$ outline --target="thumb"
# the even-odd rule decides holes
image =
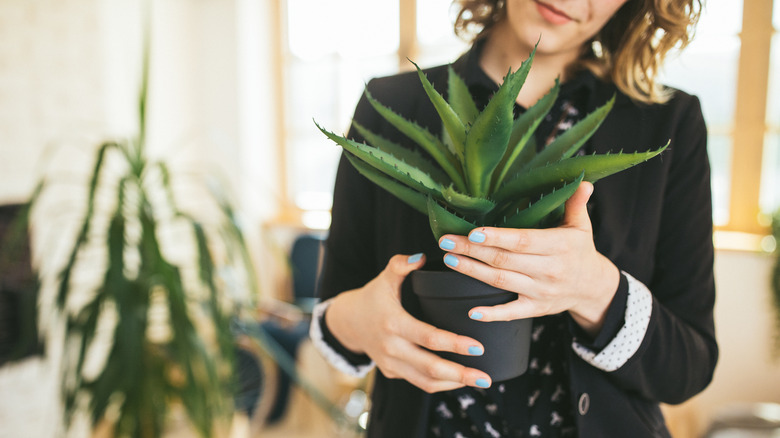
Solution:
[[[396,255],[391,258],[382,274],[389,283],[394,287],[399,287],[406,277],[413,271],[422,267],[425,262],[425,255],[421,253],[411,255]]]
[[[583,181],[573,195],[565,202],[565,209],[562,226],[566,226],[584,229],[591,229],[591,224],[587,208],[587,203],[593,192],[593,184],[587,181]]]

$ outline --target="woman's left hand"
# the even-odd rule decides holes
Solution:
[[[450,268],[489,284],[518,294],[518,299],[506,304],[490,307],[477,307],[468,312],[472,318],[482,321],[512,320],[560,313],[567,310],[576,322],[588,333],[595,336],[601,328],[607,310],[619,284],[619,270],[611,261],[597,251],[594,244],[592,226],[587,210],[587,202],[594,188],[591,183],[583,182],[575,193],[566,203],[563,221],[557,228],[543,229],[514,229],[483,227],[472,230],[468,236],[445,235],[439,240],[440,247],[448,252],[443,259]]]

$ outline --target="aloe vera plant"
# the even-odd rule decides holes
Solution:
[[[435,89],[421,69],[415,64],[421,83],[443,124],[443,135],[437,136],[415,122],[404,118],[372,97],[366,89],[367,100],[381,116],[420,147],[428,156],[389,140],[353,121],[353,126],[367,141],[362,143],[335,134],[317,124],[318,129],[348,152],[347,158],[361,174],[428,217],[436,240],[444,234],[465,234],[479,226],[534,228],[550,226],[562,215],[564,202],[572,196],[582,181],[595,181],[643,162],[661,153],[669,144],[648,152],[606,154],[577,156],[577,152],[598,128],[613,107],[614,97],[581,120],[540,151],[535,150],[534,132],[557,99],[560,85],[557,79],[551,90],[517,118],[513,114],[514,104],[532,65],[535,50],[515,72],[509,71],[503,82],[483,110],[478,109],[463,79],[450,66],[446,99]]]

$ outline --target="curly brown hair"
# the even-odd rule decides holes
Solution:
[[[702,0],[628,0],[593,39],[590,44],[585,44],[579,60],[570,69],[587,68],[603,79],[612,81],[620,90],[633,99],[648,103],[666,102],[670,97],[667,91],[655,80],[667,53],[674,48],[683,49],[691,40],[702,9]],[[475,40],[487,37],[496,23],[505,19],[505,0],[453,0],[453,6],[459,8],[455,24],[455,33],[466,40]]]

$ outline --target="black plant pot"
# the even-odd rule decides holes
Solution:
[[[522,375],[527,369],[529,348],[531,339],[532,319],[525,319],[509,321],[482,322],[469,319],[468,310],[478,306],[492,306],[509,302],[518,298],[516,294],[500,289],[454,271],[414,271],[411,275],[412,288],[419,300],[422,312],[421,319],[434,326],[457,334],[471,337],[481,342],[485,349],[483,356],[470,356],[444,352],[435,352],[442,357],[457,363],[486,372],[494,382],[506,380]]]

